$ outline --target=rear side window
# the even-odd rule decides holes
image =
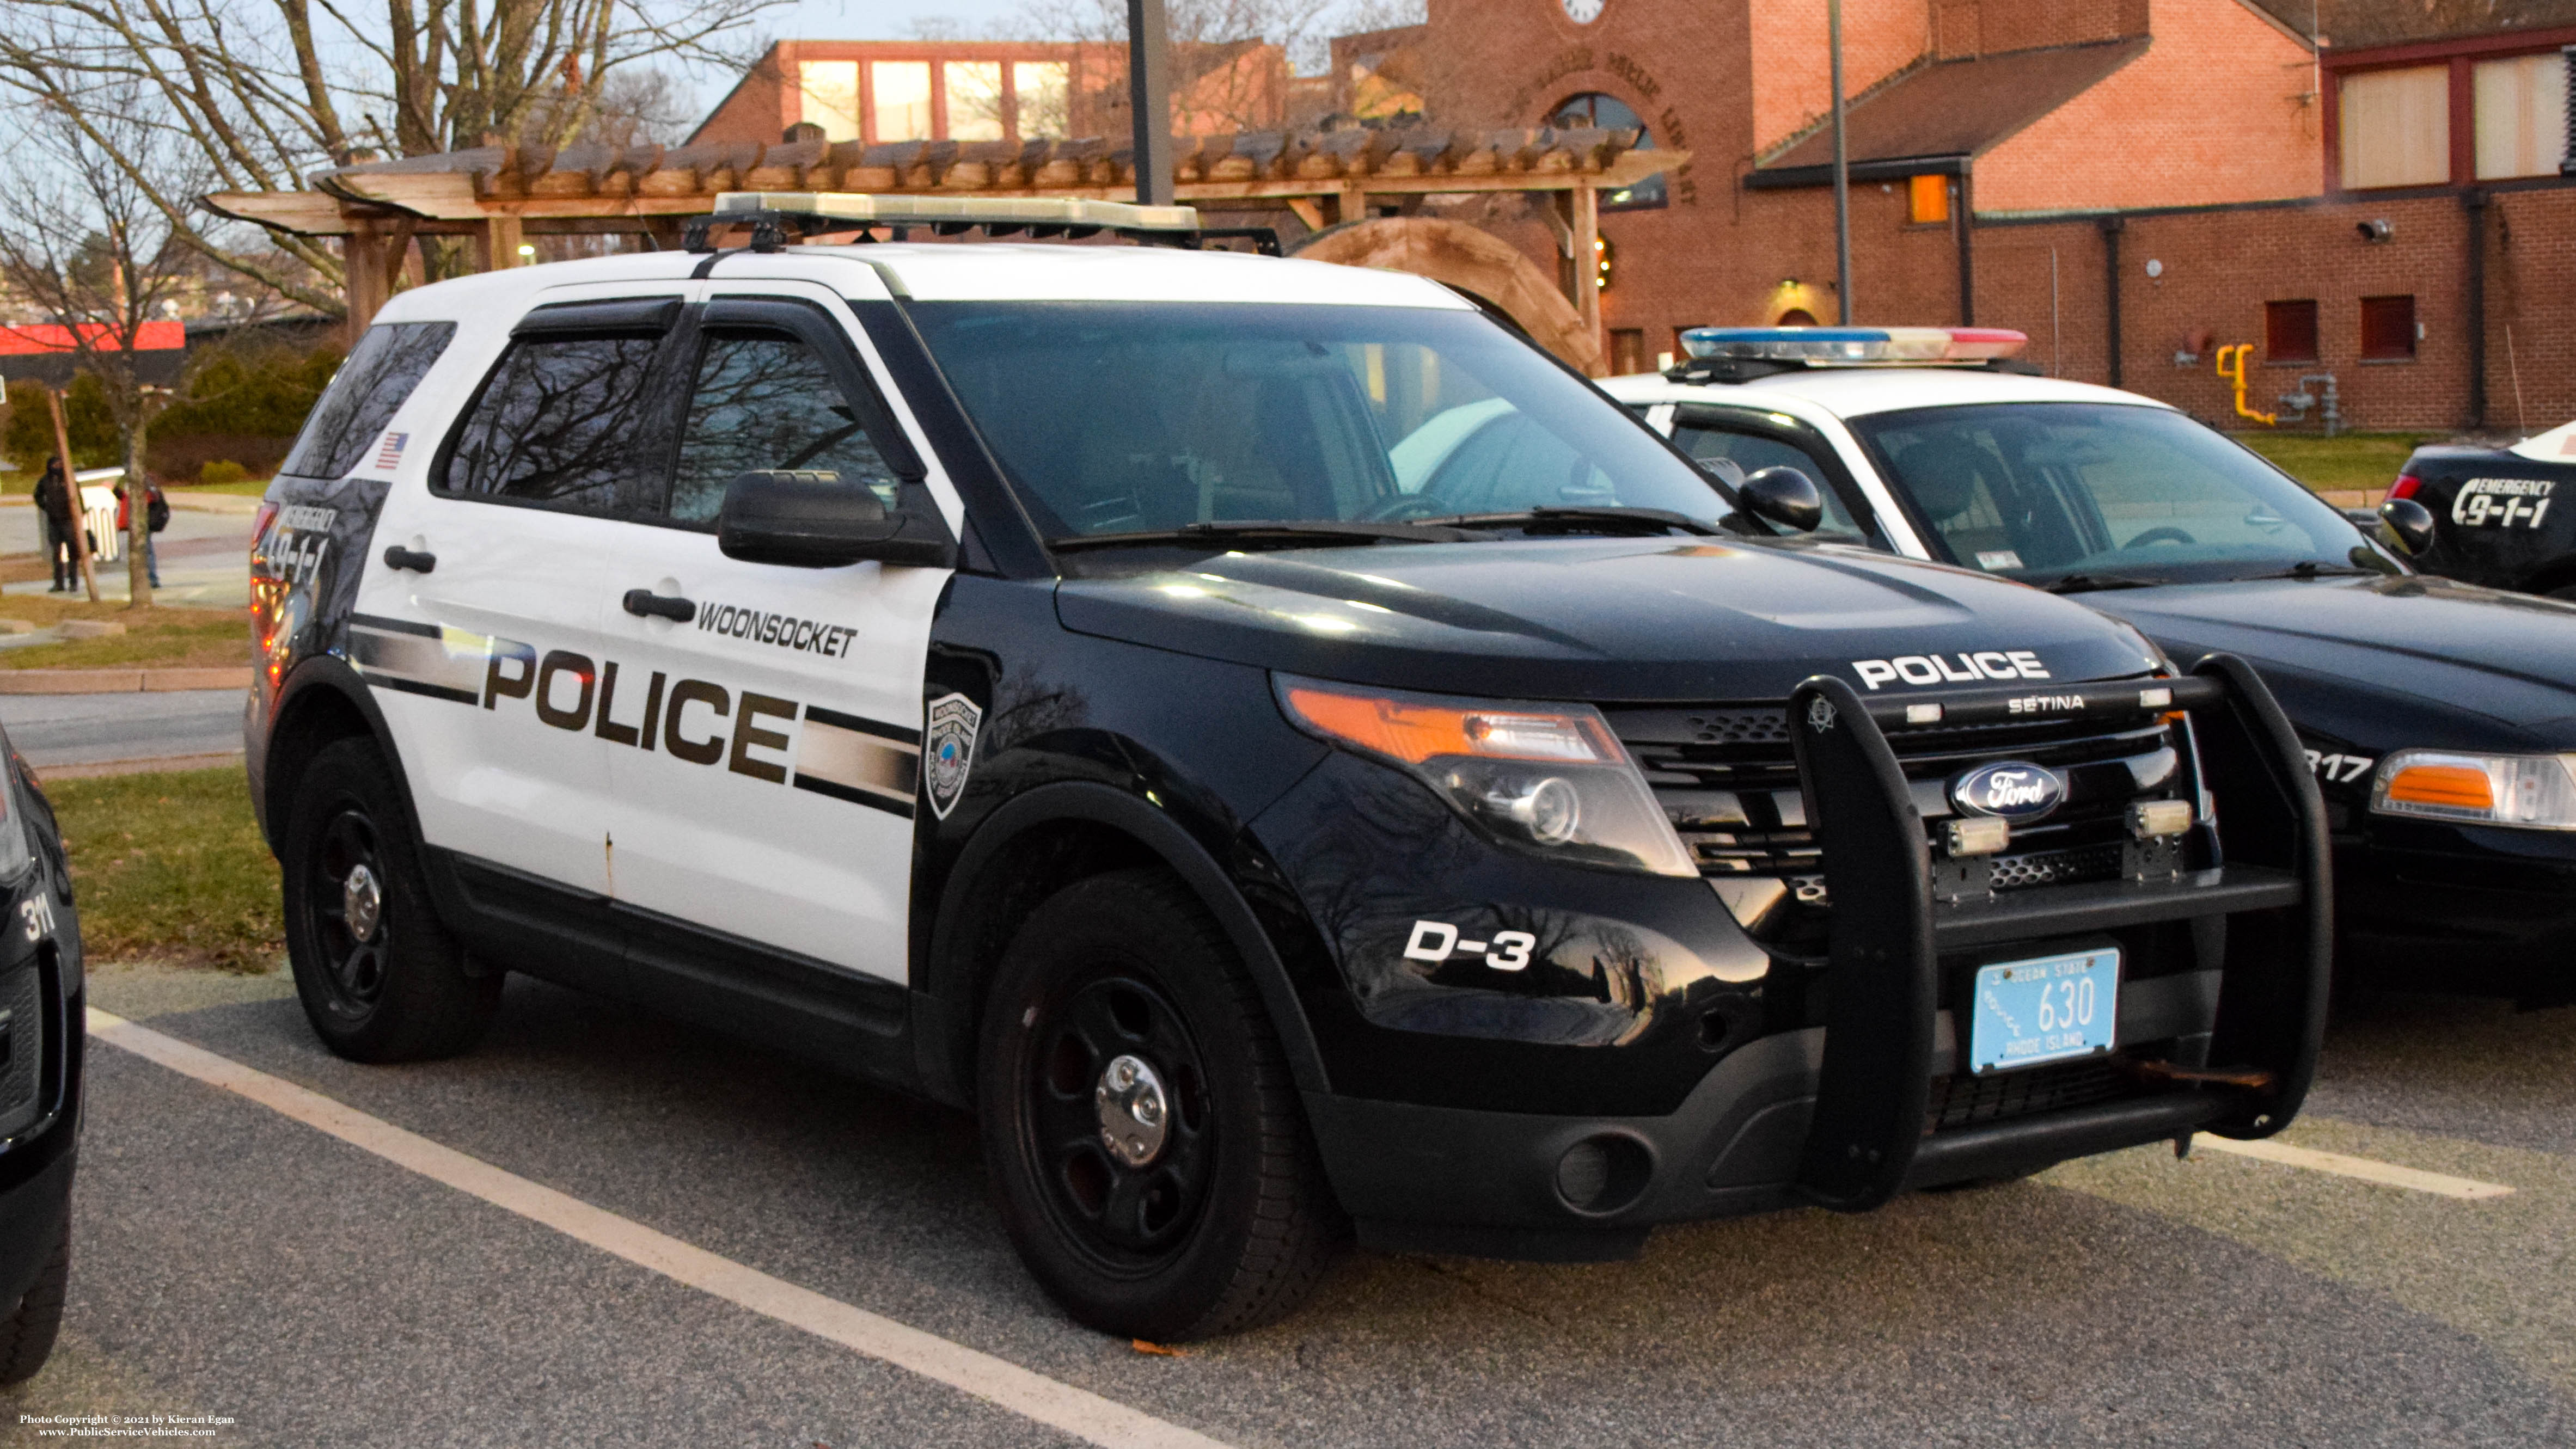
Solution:
[[[375,439],[453,338],[454,322],[379,323],[365,333],[314,408],[280,472],[292,476],[337,479],[354,470]]]
[[[880,454],[823,359],[803,341],[780,334],[711,336],[702,355],[681,439],[668,516],[680,522],[714,521],[729,483],[742,472],[760,470],[818,470],[837,474],[841,484],[870,487],[892,508],[900,480]]]
[[[594,512],[616,512],[627,505],[654,432],[647,417],[650,382],[662,339],[651,336],[568,337],[537,335],[516,341],[483,389],[456,438],[438,487],[446,493],[541,503]]]

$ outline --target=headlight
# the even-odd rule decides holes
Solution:
[[[1498,840],[1563,861],[1689,877],[1699,873],[1646,783],[1597,711],[1586,705],[1508,703],[1373,690],[1277,675],[1277,692],[1288,717],[1305,731],[1396,765],[1430,785],[1446,801]]]
[[[2571,772],[2569,757],[2560,755],[2471,755],[2410,748],[2392,753],[2382,760],[2375,774],[2370,808],[2375,813],[2452,821],[2576,831],[2576,772]]]

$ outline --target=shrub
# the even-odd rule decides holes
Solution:
[[[198,482],[207,486],[243,482],[251,476],[250,471],[239,463],[228,459],[216,459],[205,463],[199,472]]]

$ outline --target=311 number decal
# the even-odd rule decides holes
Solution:
[[[19,908],[27,939],[31,941],[40,940],[55,930],[55,919],[49,895],[41,892],[23,901]]]

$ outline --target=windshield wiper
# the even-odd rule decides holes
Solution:
[[[1529,509],[1453,515],[1423,521],[1462,528],[1521,527],[1527,532],[1599,533],[1608,534],[1657,534],[1676,531],[1699,536],[1716,536],[1720,530],[1682,514],[1667,510],[1610,506],[1542,506]]]
[[[2323,576],[2380,576],[2382,571],[2337,564],[2327,564],[2312,560],[2303,560],[2277,572],[2234,577],[2231,581],[2249,581],[2279,579],[2311,579]]]
[[[2058,595],[2093,591],[2161,586],[2163,581],[2125,576],[2069,573],[2037,587]]]
[[[1071,536],[1046,540],[1048,548],[1060,552],[1117,548],[1206,544],[1277,548],[1324,547],[1391,542],[1422,543],[1480,541],[1497,537],[1491,532],[1434,523],[1397,522],[1275,521],[1191,523],[1173,529]]]

